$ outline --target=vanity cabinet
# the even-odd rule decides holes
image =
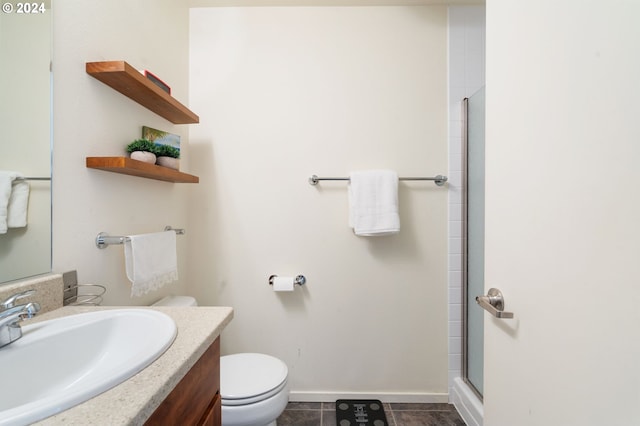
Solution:
[[[221,426],[220,376],[220,338],[218,337],[149,418],[144,425],[178,425]]]

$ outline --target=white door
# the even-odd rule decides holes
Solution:
[[[485,313],[485,357],[484,392],[485,426],[591,426],[640,425],[640,0],[487,0],[486,139],[486,239],[485,290],[494,286],[503,292],[507,310],[515,314],[514,319],[496,319]]]

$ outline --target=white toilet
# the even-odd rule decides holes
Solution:
[[[220,360],[220,385],[222,412],[222,426],[276,426],[276,420],[285,409],[289,399],[288,376],[288,369],[285,363],[277,358],[268,355],[256,353],[241,353],[222,356]],[[189,296],[168,296],[153,304],[153,306],[197,306],[196,300]]]

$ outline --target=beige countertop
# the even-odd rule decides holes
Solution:
[[[126,309],[136,308],[157,310],[170,316],[176,322],[178,333],[172,345],[151,365],[121,384],[81,404],[36,423],[38,425],[134,425],[142,425],[168,395],[232,319],[234,309],[227,307],[146,307],[125,306],[121,307],[65,307],[40,315],[31,321],[51,319],[90,311],[121,308]],[[74,362],[71,356],[68,362]]]

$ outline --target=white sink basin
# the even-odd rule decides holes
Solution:
[[[2,367],[0,387],[0,425],[25,425],[58,413],[87,400],[122,382],[144,369],[156,359],[172,344],[177,332],[175,323],[169,316],[157,311],[146,309],[115,309],[78,314],[24,326],[22,338],[0,349],[0,363]]]

